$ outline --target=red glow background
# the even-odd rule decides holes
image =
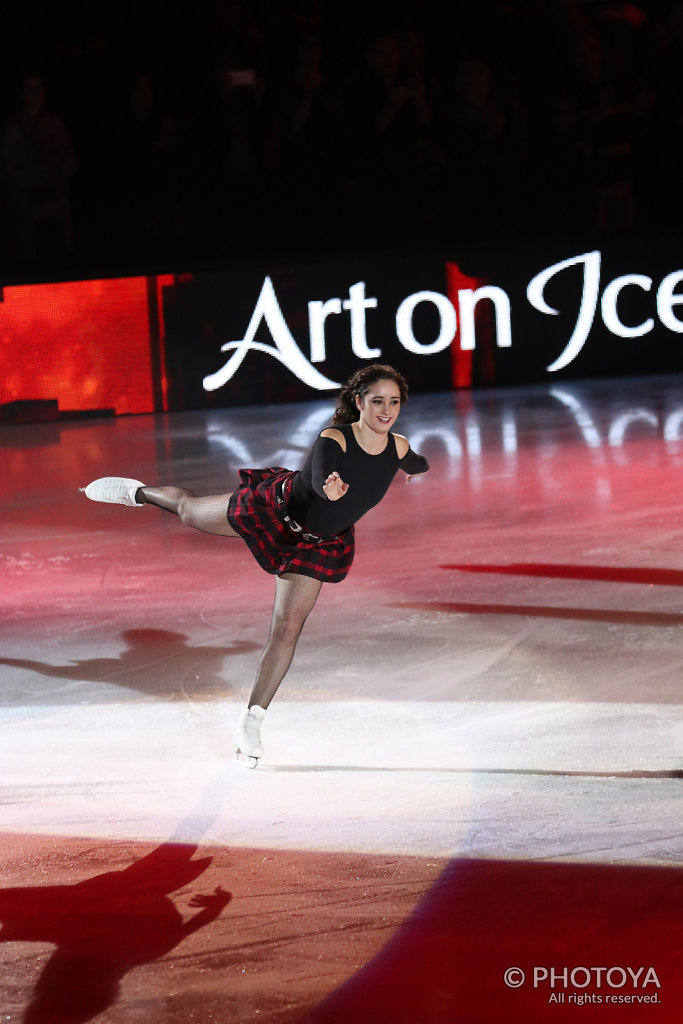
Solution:
[[[150,341],[150,324],[147,277],[122,278],[14,286],[4,288],[0,305],[0,402],[57,400],[60,411],[112,410],[117,414],[154,412],[154,393]]]
[[[165,350],[164,287],[184,279],[173,274],[10,286],[0,290],[0,406],[11,403],[56,402],[60,413],[110,412],[118,415],[148,413],[169,408]],[[456,388],[471,388],[475,377],[491,384],[495,376],[489,304],[484,301],[476,310],[478,354],[460,349],[460,327],[459,323],[452,347],[452,385]],[[478,288],[487,281],[465,275],[455,263],[445,263],[448,295],[457,310],[459,288]]]

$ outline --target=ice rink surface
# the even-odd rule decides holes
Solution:
[[[77,489],[102,474],[184,485],[203,495],[229,491],[241,466],[297,466],[331,414],[331,401],[2,428],[2,474],[0,711],[3,725],[0,819],[0,1019],[30,1024],[214,1022],[436,1024],[573,1020],[673,1022],[681,1019],[683,968],[681,961],[683,725],[683,527],[680,504],[683,459],[683,376],[412,396],[397,425],[432,466],[423,480],[396,479],[384,501],[358,524],[356,561],[345,583],[325,586],[264,726],[265,757],[254,772],[233,763],[231,733],[248,695],[269,623],[273,584],[240,541],[198,534],[161,510],[90,504]]]

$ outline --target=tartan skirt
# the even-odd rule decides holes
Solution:
[[[315,578],[323,582],[341,582],[348,573],[354,557],[354,526],[339,534],[317,540],[304,540],[287,525],[283,518],[286,513],[295,472],[278,466],[264,469],[239,469],[240,485],[230,496],[227,513],[228,522],[246,542],[252,554],[262,569],[271,574],[295,573]]]

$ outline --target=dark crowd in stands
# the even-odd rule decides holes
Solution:
[[[681,167],[683,131],[683,2],[560,0],[536,3],[438,2],[423,0],[390,3],[256,0],[196,0],[184,7],[143,1],[136,5],[93,5],[70,12],[57,4],[29,5],[8,15],[3,33],[2,194],[0,209],[0,268],[4,275],[138,271],[258,258],[318,257],[470,243],[510,243],[521,238],[675,232],[681,225]]]

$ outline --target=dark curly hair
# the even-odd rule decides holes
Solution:
[[[398,385],[402,406],[408,398],[408,386],[404,377],[391,366],[380,364],[372,364],[358,369],[347,381],[343,386],[339,394],[332,422],[332,426],[351,423],[358,420],[360,416],[360,412],[356,405],[356,395],[362,401],[372,386],[380,380],[389,380]]]

